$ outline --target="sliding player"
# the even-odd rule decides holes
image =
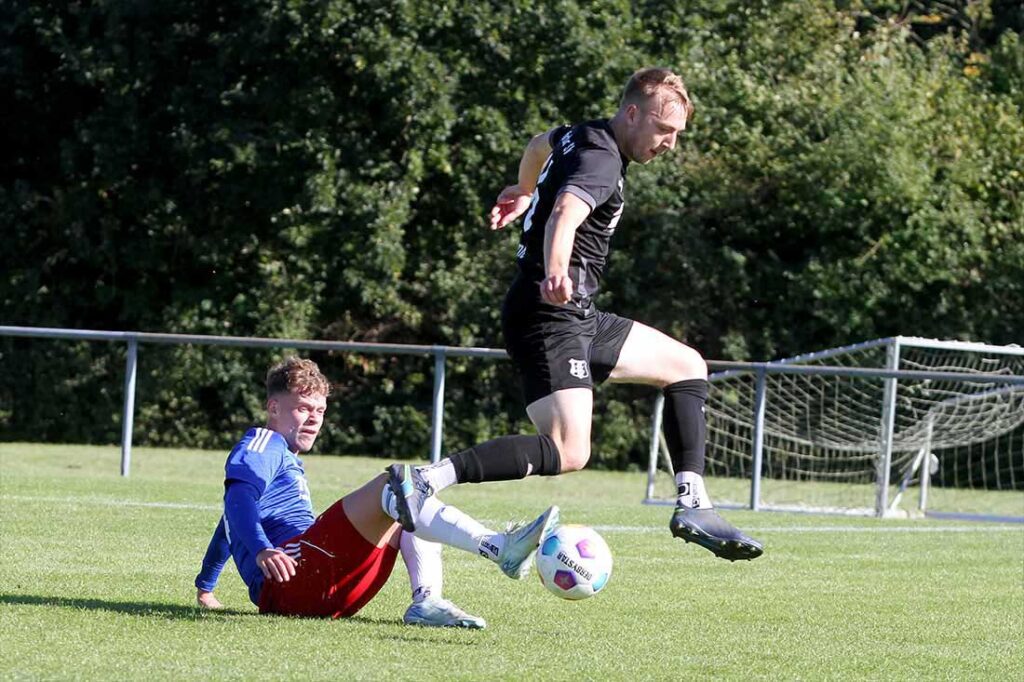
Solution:
[[[229,454],[225,468],[225,506],[221,529],[239,572],[261,613],[333,618],[352,616],[373,598],[390,576],[403,532],[395,522],[398,512],[395,498],[382,474],[341,499],[315,519],[300,454],[311,449],[322,425],[330,386],[314,362],[291,357],[267,372],[267,428],[251,428]],[[535,548],[558,525],[558,507],[551,507],[530,524],[497,534],[463,513],[433,497],[420,507],[415,516],[416,538],[427,543],[444,543],[490,559],[507,575],[518,580],[528,571]],[[483,620],[466,614],[431,591],[440,589],[440,554],[417,555],[430,565],[425,598],[406,612],[406,622],[483,628]],[[223,547],[216,532],[196,582],[200,602],[206,593],[208,606],[218,605],[211,591],[224,560],[217,563]]]

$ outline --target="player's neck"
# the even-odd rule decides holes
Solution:
[[[621,154],[628,158],[627,151],[623,148],[622,141],[626,138],[625,131],[626,122],[620,110],[609,121],[609,127],[615,140]]]
[[[298,447],[289,442],[284,432],[276,422],[272,418],[267,420],[265,428],[284,438],[288,450],[298,457]]]

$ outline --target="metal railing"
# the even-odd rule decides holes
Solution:
[[[887,356],[887,368],[858,368],[839,366],[798,365],[788,364],[791,360],[752,363],[746,362],[708,361],[708,367],[721,373],[710,376],[710,381],[747,372],[755,375],[754,399],[752,412],[751,483],[748,508],[757,512],[760,508],[765,428],[765,410],[767,394],[767,374],[834,376],[885,379],[886,385],[881,414],[883,440],[877,463],[879,481],[875,510],[878,516],[884,516],[888,507],[889,472],[892,454],[892,434],[894,425],[896,381],[955,381],[971,383],[996,384],[1006,387],[1024,386],[1024,375],[983,374],[963,372],[900,370],[895,368],[891,351]],[[654,404],[649,449],[648,476],[645,503],[655,503],[654,490],[658,456],[661,445],[660,433],[665,396],[659,392]],[[1017,355],[1024,355],[1023,349],[970,344],[981,349],[997,349]],[[879,340],[879,345],[899,342],[900,337]],[[800,359],[815,357],[809,354]]]
[[[434,362],[430,458],[433,463],[440,459],[443,439],[444,395],[447,357],[476,357],[488,359],[508,359],[505,350],[487,348],[307,340],[90,330],[10,326],[0,326],[0,336],[120,342],[127,344],[121,450],[121,474],[128,477],[130,470],[139,343],[182,344],[260,348],[282,348],[376,354],[433,356]],[[762,462],[765,395],[765,378],[767,374],[807,374],[869,378],[917,380],[947,380],[1008,385],[1024,385],[1024,376],[972,374],[961,372],[926,371],[797,365],[780,362],[740,362],[708,360],[708,368],[715,371],[752,372],[757,377],[753,419],[755,437],[752,458],[751,508],[757,510]],[[648,498],[651,490],[658,451],[660,426],[664,397],[660,392],[656,398],[652,421]]]
[[[508,357],[504,350],[486,348],[350,342],[268,338],[89,330],[9,326],[0,326],[0,336],[118,342],[127,343],[121,447],[121,475],[127,477],[130,471],[139,343],[164,344],[181,344],[259,348],[281,348],[393,355],[434,356],[434,377],[431,428],[431,461],[438,461],[442,449],[446,357],[478,357],[492,359],[504,359]]]

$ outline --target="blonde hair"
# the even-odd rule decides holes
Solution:
[[[660,93],[663,97],[662,104],[675,102],[682,106],[687,120],[691,119],[694,108],[682,78],[669,69],[661,67],[648,67],[635,71],[627,82],[623,92],[619,108],[623,108],[631,104],[642,105]]]
[[[317,364],[311,360],[291,356],[270,368],[266,377],[266,389],[268,398],[280,393],[289,392],[299,395],[315,394],[329,396],[331,391],[330,383],[320,370]]]

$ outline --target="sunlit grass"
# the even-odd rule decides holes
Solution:
[[[117,448],[4,444],[0,450],[0,678],[270,679],[512,679],[673,679],[684,678],[774,679],[1004,679],[1024,670],[1024,526],[730,512],[729,518],[767,543],[766,555],[754,562],[731,564],[667,535],[668,509],[641,505],[642,473],[585,472],[556,478],[463,487],[445,492],[445,499],[491,524],[533,515],[549,504],[561,505],[564,520],[598,526],[614,552],[615,570],[607,589],[595,598],[576,604],[555,599],[533,577],[521,583],[508,580],[485,560],[450,549],[445,550],[446,595],[489,622],[482,633],[405,627],[400,620],[409,598],[402,562],[381,594],[352,620],[327,621],[258,616],[233,568],[225,572],[218,592],[228,612],[204,613],[192,607],[192,581],[218,514],[224,452],[136,449],[130,478],[119,477]],[[317,510],[382,469],[382,460],[309,456],[305,459]]]

